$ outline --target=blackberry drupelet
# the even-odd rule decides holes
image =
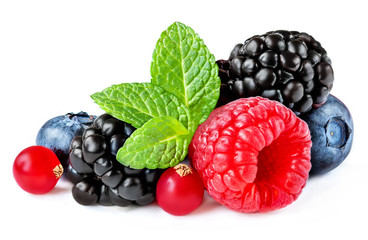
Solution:
[[[279,30],[260,35],[254,36],[248,39],[242,44],[237,44],[232,51],[228,60],[218,60],[217,63],[219,67],[219,76],[221,79],[221,92],[217,107],[239,98],[255,96],[260,96],[281,102],[286,106],[293,110],[296,114],[302,114],[310,111],[312,107],[317,108],[321,106],[326,100],[333,85],[334,75],[330,60],[325,50],[320,43],[307,33],[292,31]]]
[[[77,202],[83,205],[99,204],[105,206],[115,205],[124,207],[132,204],[143,205],[147,205],[154,201],[157,182],[163,170],[159,169],[133,169],[120,164],[116,159],[117,151],[123,146],[125,142],[135,130],[131,125],[121,121],[107,114],[103,114],[96,119],[93,125],[85,130],[82,136],[75,137],[71,143],[69,158],[70,165],[67,173],[68,177],[73,184],[72,195]]]

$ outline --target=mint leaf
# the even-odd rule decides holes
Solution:
[[[202,39],[189,27],[179,22],[175,22],[167,30],[162,33],[160,38],[157,43],[153,55],[153,60],[151,64],[151,69],[152,83],[160,86],[173,94],[188,107],[194,121],[198,124],[204,122],[215,107],[219,96],[220,88],[220,80],[218,76],[218,68],[214,57],[205,45]]]
[[[188,108],[183,104],[173,95],[167,92],[160,87],[149,83],[121,83],[123,84],[113,85],[105,89],[101,92],[94,93],[91,97],[101,108],[109,114],[138,128],[154,117],[165,116],[170,116],[180,121],[184,127],[192,131],[194,127],[190,117]]]
[[[119,162],[126,166],[137,169],[148,168],[152,169],[159,168],[167,168],[175,165],[185,158],[192,135],[188,131],[179,121],[174,118],[167,116],[163,116],[159,117],[153,118],[139,128],[128,138],[123,147],[119,149],[116,158]]]

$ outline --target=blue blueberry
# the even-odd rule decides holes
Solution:
[[[72,140],[75,136],[82,136],[85,129],[92,125],[95,118],[95,116],[91,116],[84,112],[80,112],[76,114],[70,113],[64,115],[55,117],[49,120],[42,126],[37,135],[36,140],[36,144],[44,146],[50,149],[55,152],[64,168],[67,169],[68,163],[69,148]]]
[[[311,158],[312,167],[309,175],[317,175],[326,173],[332,170],[341,164],[350,152],[352,146],[354,130],[353,127],[353,121],[350,113],[347,107],[337,98],[330,94],[327,99],[326,103],[320,107],[301,117],[308,124],[311,134],[312,139]]]

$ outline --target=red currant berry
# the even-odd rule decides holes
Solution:
[[[167,169],[161,176],[157,184],[156,194],[156,198],[158,203],[161,208],[170,214],[180,216],[185,215],[191,212],[197,208],[201,204],[203,197],[204,191],[204,187],[201,179],[198,173],[185,164],[178,164],[177,166]]]
[[[54,152],[48,148],[41,146],[32,146],[23,150],[16,158],[13,165],[13,174],[16,181],[19,186],[24,190],[30,193],[35,194],[43,194],[48,192],[52,190],[56,184],[63,173],[63,169],[58,158]]]

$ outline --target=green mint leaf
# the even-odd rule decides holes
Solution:
[[[159,117],[153,118],[139,128],[128,138],[123,147],[119,149],[116,158],[119,162],[126,166],[137,169],[148,168],[152,169],[159,168],[166,168],[174,166],[185,158],[192,135],[188,131],[179,121],[174,118],[167,116],[163,116]]]
[[[189,27],[179,22],[174,22],[167,30],[162,33],[160,38],[157,43],[153,55],[153,60],[151,64],[151,69],[152,83],[160,86],[173,94],[189,108],[189,110],[197,124],[204,122],[215,107],[219,97],[220,89],[220,80],[218,76],[218,67],[215,61],[215,57],[211,54],[201,38]]]
[[[165,116],[170,116],[180,121],[184,127],[193,131],[194,126],[191,120],[188,108],[178,100],[175,96],[158,86],[148,83],[121,83],[123,84],[113,85],[100,92],[95,93],[90,96],[101,108],[109,114],[138,128],[154,117]]]

